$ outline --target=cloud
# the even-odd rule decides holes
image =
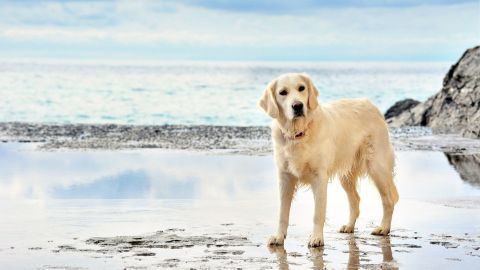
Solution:
[[[56,48],[62,52],[75,47],[74,53],[78,56],[102,49],[118,55],[133,55],[139,52],[158,51],[157,55],[182,58],[188,56],[197,59],[214,57],[240,60],[279,59],[343,59],[352,55],[356,59],[412,59],[422,55],[434,54],[443,60],[448,59],[478,42],[477,37],[480,31],[478,23],[478,3],[455,4],[451,1],[401,1],[360,1],[312,1],[302,0],[298,2],[286,1],[227,1],[197,1],[191,0],[173,1],[53,1],[0,2],[0,49],[9,54],[22,54],[23,48],[31,47],[27,53],[35,53],[37,48]],[[81,45],[89,45],[88,49],[82,50]],[[273,8],[276,12],[267,12],[268,8]]]
[[[311,12],[319,9],[330,8],[370,8],[372,7],[387,8],[412,7],[430,5],[447,5],[467,3],[475,3],[477,0],[392,0],[388,1],[382,0],[322,0],[299,0],[295,1],[283,0],[265,0],[261,1],[251,0],[184,0],[180,2],[210,9],[215,9],[239,12],[255,12],[271,14],[276,13],[286,14],[288,13]]]
[[[123,43],[123,44],[132,43],[160,43],[164,42],[176,44],[212,44],[220,41],[216,36],[207,34],[195,34],[188,32],[166,30],[161,32],[137,31],[123,31],[95,29],[76,29],[74,30],[48,27],[46,28],[12,28],[0,31],[0,36],[8,39],[25,40],[34,40],[47,41],[59,43],[72,43],[85,42],[89,43],[105,41]]]
[[[82,25],[87,26],[109,25],[113,24],[115,19],[112,12],[115,8],[116,2],[98,1],[76,2],[70,1],[2,1],[0,4],[0,23],[11,25],[26,25],[45,26],[52,25],[65,27]]]

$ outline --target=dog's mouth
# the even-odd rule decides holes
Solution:
[[[305,116],[303,112],[304,111],[300,112],[294,112],[294,118],[298,118],[303,117]]]

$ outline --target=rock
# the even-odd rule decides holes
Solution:
[[[459,174],[461,179],[474,186],[480,187],[480,154],[474,155],[459,155],[445,154],[449,162],[455,169]]]
[[[443,86],[440,92],[431,97],[426,101],[408,109],[396,116],[387,119],[387,123],[392,127],[413,126],[426,126],[431,127],[436,133],[455,133],[472,138],[480,138],[480,46],[478,46],[467,50],[456,64],[452,66],[446,75],[443,82]]]
[[[386,111],[385,115],[385,119],[389,119],[393,117],[397,116],[406,111],[414,107],[420,103],[419,101],[412,99],[408,98],[397,102]]]

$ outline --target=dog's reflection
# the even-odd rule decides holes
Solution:
[[[382,252],[383,257],[383,261],[381,265],[381,269],[388,269],[397,270],[399,269],[397,265],[395,264],[391,264],[394,260],[391,247],[390,237],[386,236],[381,238],[380,241]]]
[[[377,266],[381,269],[387,269],[398,270],[397,266],[390,264],[394,259],[393,258],[391,247],[390,238],[388,235],[387,237],[383,237],[378,240],[378,244],[381,248],[383,257],[383,262]],[[354,235],[348,237],[349,256],[347,264],[347,269],[360,269],[360,251],[357,245]],[[278,267],[280,270],[284,270],[289,269],[288,254],[283,246],[269,246],[269,251],[276,254]],[[313,269],[325,269],[326,267],[323,257],[324,257],[324,247],[317,248],[310,248],[309,251],[310,252],[309,259],[311,260]]]
[[[271,253],[275,253],[277,258],[278,269],[282,270],[286,270],[289,269],[289,265],[287,257],[287,253],[283,245],[279,246],[275,245],[269,245],[268,248],[270,252]]]

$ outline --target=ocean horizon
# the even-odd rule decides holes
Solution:
[[[444,75],[452,63],[440,62],[240,62],[208,61],[121,62],[95,62],[42,60],[37,61],[0,61],[0,94],[3,100],[0,110],[0,122],[10,122],[75,123],[98,124],[105,123],[143,125],[177,124],[190,125],[215,125],[248,126],[268,125],[270,121],[257,106],[257,101],[269,81],[281,74],[291,72],[309,73],[320,92],[319,101],[323,103],[343,98],[367,97],[384,112],[397,101],[408,97],[423,101],[440,89]]]

